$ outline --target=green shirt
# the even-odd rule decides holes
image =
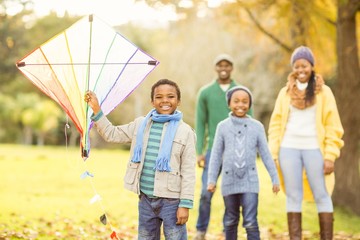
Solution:
[[[217,124],[221,121],[228,117],[230,110],[227,103],[225,94],[226,92],[220,86],[217,80],[201,88],[198,95],[196,113],[196,117],[195,126],[197,138],[196,147],[197,154],[202,155],[205,149],[210,150],[212,147]],[[229,87],[227,90],[234,86],[239,85],[233,80],[231,80]],[[253,111],[251,108],[248,113],[251,117],[253,115]]]
[[[153,198],[154,186],[155,170],[156,160],[158,155],[164,123],[153,122],[151,126],[148,142],[145,154],[143,170],[142,171],[140,179],[140,190],[149,197]]]
[[[156,122],[152,122],[147,146],[145,154],[143,170],[142,171],[140,179],[140,190],[150,198],[155,198],[158,196],[154,196],[154,186],[155,170],[156,160],[159,152],[161,140],[162,130],[163,132],[164,123]],[[191,209],[193,206],[193,201],[189,199],[180,199],[179,207],[183,207]]]

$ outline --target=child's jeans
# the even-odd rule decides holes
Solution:
[[[307,149],[305,150],[281,147],[279,154],[279,161],[284,180],[287,199],[287,212],[302,212],[303,190],[303,170],[304,168],[319,212],[333,212],[333,206],[331,198],[326,189],[324,175],[324,161],[320,149]]]
[[[138,203],[139,215],[138,238],[140,240],[159,240],[161,235],[160,229],[163,222],[164,234],[166,240],[187,240],[187,233],[186,224],[182,225],[176,225],[177,217],[177,211],[180,200],[179,199],[163,198],[149,198],[144,194],[139,195],[139,205]]]
[[[235,194],[224,196],[225,210],[224,220],[225,228],[225,235],[227,240],[233,240],[237,239],[238,231],[238,226],[240,219],[240,207],[242,207],[243,226],[246,230],[248,240],[259,240],[260,236],[257,218],[258,198],[258,193],[241,193],[239,194]]]

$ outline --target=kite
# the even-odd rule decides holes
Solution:
[[[90,90],[96,93],[103,112],[105,116],[130,95],[159,63],[158,61],[143,51],[94,15],[89,15],[84,17],[65,30],[43,44],[21,59],[16,64],[17,68],[38,88],[61,106],[75,125],[81,137],[81,155],[85,159],[89,156],[90,146],[89,132],[92,126],[92,122],[90,118],[93,113],[91,108],[83,100],[85,93]]]
[[[16,64],[17,68],[37,87],[44,93],[59,104],[73,122],[81,136],[80,146],[84,164],[89,155],[90,147],[90,140],[89,133],[93,124],[91,118],[93,111],[84,100],[85,93],[90,90],[96,93],[103,113],[107,115],[131,94],[152,71],[159,63],[158,61],[143,51],[94,15],[89,15],[82,18],[71,26],[46,42],[21,59]],[[101,201],[101,197],[97,192],[92,181],[94,174],[86,171],[81,175],[81,179],[89,178],[95,194],[90,200],[90,204]],[[111,225],[105,213],[100,216],[100,220],[104,225],[110,224],[112,230],[111,239],[118,239],[117,234]],[[104,212],[105,208],[101,205]]]

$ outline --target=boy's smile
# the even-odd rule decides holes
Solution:
[[[177,94],[176,88],[173,86],[166,84],[162,85],[160,85],[154,89],[154,95],[152,100],[152,104],[153,106],[159,114],[172,114],[177,108],[180,104],[179,96]]]

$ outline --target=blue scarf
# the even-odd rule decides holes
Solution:
[[[155,169],[159,171],[163,171],[170,172],[171,170],[170,165],[170,161],[172,145],[179,123],[182,118],[182,114],[179,110],[170,115],[157,113],[155,109],[152,109],[147,115],[143,121],[138,129],[137,133],[136,144],[134,150],[134,154],[131,161],[135,163],[139,163],[141,161],[144,130],[150,117],[154,122],[161,122],[159,123],[169,122],[168,126],[165,133],[156,162]]]

